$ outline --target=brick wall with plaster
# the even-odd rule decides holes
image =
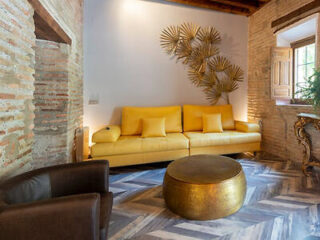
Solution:
[[[33,161],[32,156],[39,156],[39,146],[37,147],[33,131],[34,130],[37,134],[38,126],[34,129],[35,107],[35,101],[34,97],[35,87],[35,65],[36,67],[35,50],[37,49],[36,38],[34,33],[35,27],[33,19],[34,10],[27,0],[2,0],[0,3],[0,180],[25,171],[47,165],[46,160],[37,161]],[[39,0],[42,4],[70,37],[72,41],[69,52],[67,69],[68,73],[68,102],[66,122],[66,148],[60,149],[67,157],[63,159],[51,162],[58,163],[70,162],[71,153],[75,128],[82,126],[82,57],[82,11],[83,5],[82,0]],[[50,105],[52,101],[48,100],[46,104]]]
[[[301,162],[303,157],[303,147],[299,145],[294,134],[294,124],[296,120],[296,115],[301,112],[309,113],[313,113],[313,108],[310,106],[289,105],[277,106],[274,100],[271,99],[270,87],[271,79],[271,48],[276,47],[277,41],[274,31],[271,27],[271,22],[303,6],[312,1],[306,0],[273,0],[249,18],[248,69],[248,116],[249,120],[254,120],[263,119],[263,129],[262,136],[263,140],[262,147],[264,151],[285,160],[291,160],[297,162]],[[315,156],[320,156],[320,146],[313,140]],[[314,129],[310,128],[310,134],[315,138],[319,134]]]

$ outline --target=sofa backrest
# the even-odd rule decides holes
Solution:
[[[169,133],[182,132],[181,110],[181,106],[168,106],[166,107],[123,107],[122,112],[122,118],[121,135],[137,135],[141,134],[142,128],[142,118],[148,118],[165,117],[165,124],[166,132]]]
[[[190,131],[201,131],[203,130],[203,126],[202,115],[204,114],[217,113],[221,113],[221,117],[222,125],[223,129],[228,130],[234,129],[235,125],[233,116],[232,105],[217,105],[213,106],[191,105],[184,105],[183,108],[183,118],[184,130],[185,132]]]

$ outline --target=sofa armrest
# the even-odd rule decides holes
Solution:
[[[241,121],[235,121],[236,130],[244,132],[259,132],[261,131],[260,126],[258,123],[252,123]]]
[[[116,125],[110,125],[94,133],[92,137],[92,142],[97,143],[103,143],[116,142],[120,136],[121,134],[121,130],[120,126]]]
[[[17,240],[30,239],[36,240],[45,239],[68,239],[72,240],[81,239],[99,239],[100,195],[96,193],[92,193],[58,198],[25,204],[18,204],[9,206],[0,212],[0,239],[13,239]]]

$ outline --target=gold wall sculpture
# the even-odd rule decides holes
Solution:
[[[184,23],[179,26],[170,26],[163,30],[160,38],[161,46],[168,54],[177,58],[177,61],[180,61],[189,67],[188,74],[189,78],[194,85],[201,87],[212,105],[216,104],[219,100],[221,98],[225,99],[226,103],[229,103],[229,93],[239,88],[239,82],[243,81],[244,72],[239,66],[233,64],[225,57],[219,55],[219,48],[216,46],[222,41],[219,33],[213,26],[203,28],[191,23]]]

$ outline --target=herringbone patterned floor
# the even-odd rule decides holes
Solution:
[[[163,239],[184,240],[216,239],[223,240],[283,240],[287,239],[300,240],[307,240],[320,239],[320,173],[314,172],[313,177],[305,177],[300,170],[289,162],[281,162],[268,160],[260,161],[245,159],[238,159],[246,174],[248,188],[245,202],[240,211],[228,217],[210,221],[191,221],[183,219],[166,209],[162,194],[162,183],[166,164],[160,164],[111,170],[110,182],[110,190],[115,194],[114,204],[110,227],[109,238],[113,240],[118,239],[153,240]]]

